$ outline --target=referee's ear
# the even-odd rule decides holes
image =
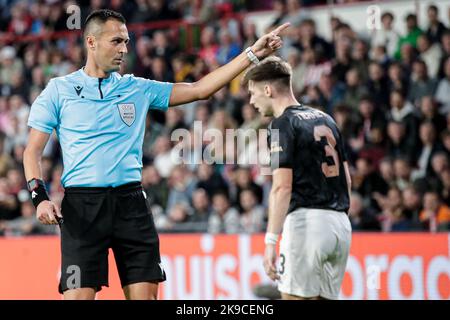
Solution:
[[[95,37],[93,35],[89,35],[87,36],[86,37],[86,43],[87,49],[95,49]]]
[[[270,84],[265,84],[264,87],[264,92],[267,97],[272,97],[272,88]]]

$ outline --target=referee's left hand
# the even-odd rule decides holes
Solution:
[[[276,245],[268,244],[266,244],[264,258],[264,268],[267,275],[268,275],[271,280],[276,281],[274,280],[279,280],[280,278],[279,274],[277,273],[276,264],[276,258],[277,254],[276,249]]]
[[[251,48],[255,55],[260,59],[262,59],[268,56],[277,50],[282,47],[283,43],[279,34],[287,28],[289,27],[290,23],[286,23],[280,26],[279,26],[271,32],[262,36],[255,42]]]

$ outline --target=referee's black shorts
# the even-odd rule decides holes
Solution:
[[[62,204],[62,214],[65,222],[61,225],[61,249],[62,253],[61,276],[59,291],[61,293],[68,289],[91,287],[99,291],[102,286],[108,286],[108,257],[109,247],[113,250],[122,287],[136,282],[161,282],[165,280],[166,276],[160,264],[159,240],[155,227],[152,215],[144,192],[140,183],[136,182],[113,188],[69,187],[65,189],[65,194]]]

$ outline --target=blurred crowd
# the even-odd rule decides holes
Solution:
[[[344,21],[332,16],[329,22],[332,39],[326,39],[316,32],[316,25],[306,5],[297,0],[260,1],[261,9],[268,5],[277,14],[266,31],[284,22],[291,22],[291,26],[283,36],[285,46],[278,53],[292,65],[294,93],[301,102],[321,109],[334,117],[345,139],[353,183],[349,214],[354,231],[448,231],[450,220],[450,35],[448,20],[433,4],[427,8],[426,28],[420,28],[414,13],[383,12],[381,29],[373,31],[369,37],[358,34]],[[266,129],[271,119],[261,117],[248,102],[248,94],[238,77],[208,100],[173,108],[164,113],[151,110],[148,115],[143,157],[142,184],[147,193],[158,230],[164,232],[252,233],[265,231],[271,176],[262,174],[260,165],[210,164],[199,161],[178,164],[172,159],[180,144],[192,142],[174,140],[172,134],[176,129],[183,129],[197,136],[193,123],[201,123],[202,130],[215,129],[224,134],[227,129]],[[123,13],[130,23],[179,18],[202,23],[199,48],[188,51],[182,49],[175,28],[151,30],[131,35],[132,39],[123,72],[160,81],[179,82],[192,82],[231,60],[259,37],[254,24],[227,14],[255,9],[245,1],[211,1],[113,0],[109,1],[93,0],[82,4],[82,16],[96,8],[108,7]],[[23,173],[22,156],[28,133],[27,120],[31,104],[52,77],[65,75],[83,66],[85,57],[81,40],[71,41],[65,37],[52,40],[2,43],[0,49],[0,235],[54,234],[58,232],[57,227],[40,225],[36,220]],[[26,35],[66,30],[65,8],[73,2],[50,1],[34,2],[0,0],[0,26],[7,34]],[[60,205],[63,195],[60,179],[63,168],[57,138],[53,135],[45,148],[42,163],[42,173],[52,200]],[[213,141],[200,136],[200,155],[197,148],[190,149],[189,160],[198,159]],[[393,28],[393,19],[402,19],[407,31],[402,35]],[[247,142],[248,149],[256,148],[264,139]],[[243,150],[235,150],[238,158],[245,157]],[[307,1],[307,4],[323,3],[323,1]]]

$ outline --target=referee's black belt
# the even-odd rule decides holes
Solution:
[[[79,193],[83,193],[87,194],[91,193],[118,193],[134,191],[142,190],[142,187],[141,182],[133,182],[125,184],[114,187],[111,186],[107,187],[66,187],[65,189],[65,193],[70,194]]]

